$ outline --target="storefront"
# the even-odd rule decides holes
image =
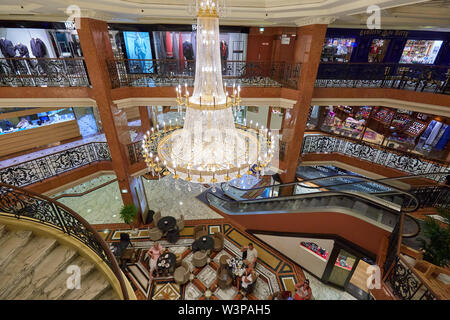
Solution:
[[[181,72],[192,71],[194,67],[194,62],[196,55],[196,35],[197,37],[196,25],[168,25],[121,25],[115,24],[110,26],[110,39],[115,57],[119,59],[154,59],[171,61],[172,60],[177,62],[176,70]],[[222,27],[220,31],[220,52],[222,61],[245,61],[247,56],[248,28],[234,27]],[[154,65],[147,61],[148,66],[136,66],[134,72],[152,73]],[[224,72],[227,71],[227,67],[224,63]],[[229,65],[228,69],[233,69],[233,66]]]
[[[350,60],[353,49],[356,44],[356,38],[325,38],[322,52],[321,61],[324,62],[349,62]]]
[[[426,40],[408,40],[403,50],[403,53],[400,59],[400,63],[407,63],[430,64],[434,64],[435,61],[443,42],[444,41]]]
[[[443,117],[400,109],[374,106],[312,106],[307,123],[307,131],[321,131],[378,145],[427,156],[442,160],[447,158],[449,151],[447,147],[450,136],[450,119]]]
[[[268,233],[256,233],[255,236],[285,255],[301,266],[308,278],[307,272],[323,282],[348,292],[354,296],[363,299],[367,299],[369,295],[368,289],[365,280],[367,277],[366,271],[368,266],[375,264],[375,256],[367,252],[343,239],[335,238],[331,236],[326,236],[320,237],[296,235],[292,234],[286,235]]]
[[[322,62],[329,62],[374,63],[413,63],[443,65],[450,65],[450,33],[443,32],[421,31],[391,30],[381,30],[328,28],[322,54]],[[338,48],[341,48],[340,52],[348,51],[345,56],[338,54]],[[351,43],[352,50],[349,45]]]

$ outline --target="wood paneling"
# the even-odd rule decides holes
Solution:
[[[72,120],[49,125],[48,125],[26,130],[0,135],[0,156],[4,156],[10,154],[57,142],[81,136],[80,135],[79,127],[76,120]]]

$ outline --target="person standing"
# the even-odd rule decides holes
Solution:
[[[249,243],[247,247],[244,247],[240,250],[243,252],[243,256],[244,264],[248,267],[252,269],[254,269],[255,268],[258,255],[257,251],[254,247],[252,243]]]
[[[157,267],[157,263],[158,259],[161,255],[163,252],[163,247],[158,243],[160,242],[155,242],[153,246],[147,251],[148,257],[149,255],[150,276],[150,280],[154,279],[153,278],[153,272],[158,269]]]

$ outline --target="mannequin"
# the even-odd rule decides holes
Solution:
[[[37,58],[43,58],[47,54],[47,50],[45,45],[43,41],[40,39],[36,37],[35,37],[30,40],[30,44],[33,55]]]
[[[16,73],[16,69],[14,61],[10,60],[7,58],[13,58],[15,55],[15,51],[13,43],[9,40],[4,37],[0,37],[0,50],[4,57],[8,59],[7,61],[7,63],[10,68],[12,73]]]
[[[23,58],[30,58],[29,53],[28,47],[20,42],[18,42],[15,47],[15,51],[18,51],[20,57]]]

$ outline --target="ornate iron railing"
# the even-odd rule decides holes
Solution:
[[[423,186],[410,190],[411,193],[415,195],[419,202],[421,208],[428,207],[442,208],[446,209],[450,209],[450,186]],[[409,202],[404,205],[409,206]]]
[[[174,86],[187,83],[189,86],[193,86],[195,71],[195,61],[171,60],[147,60],[125,59],[108,60],[107,63],[113,88],[126,87],[151,87]],[[243,86],[274,87],[287,87],[297,89],[301,65],[283,62],[258,62],[236,61],[227,61],[222,64],[223,81],[230,85],[235,82]]]
[[[86,87],[90,86],[90,82],[84,60],[84,58],[0,58],[0,86],[25,87]]]
[[[62,204],[47,197],[6,184],[0,183],[0,215],[11,214],[17,218],[43,224],[61,231],[71,237],[74,238],[88,247],[107,264],[119,281],[122,293],[125,300],[129,299],[128,292],[121,271],[113,254],[104,240],[90,224],[80,216],[70,209]]]
[[[389,88],[446,94],[450,94],[450,66],[443,66],[412,64],[384,63],[334,63],[322,62],[319,67],[315,85],[317,87],[369,88]]]
[[[90,143],[78,146],[18,164],[0,169],[0,182],[19,187],[23,187],[58,175],[71,170],[100,161],[111,161],[111,156],[107,142],[92,142]]]
[[[395,297],[402,300],[437,300],[436,296],[430,288],[420,278],[409,265],[403,257],[397,256],[394,263],[387,276],[386,283]]]
[[[449,163],[418,156],[386,147],[384,147],[348,138],[337,136],[322,134],[312,134],[304,137],[301,154],[316,153],[338,153],[364,160],[401,171],[410,174],[415,175],[433,173],[450,173]],[[425,177],[441,183],[445,181],[445,174],[441,175],[432,175]]]

